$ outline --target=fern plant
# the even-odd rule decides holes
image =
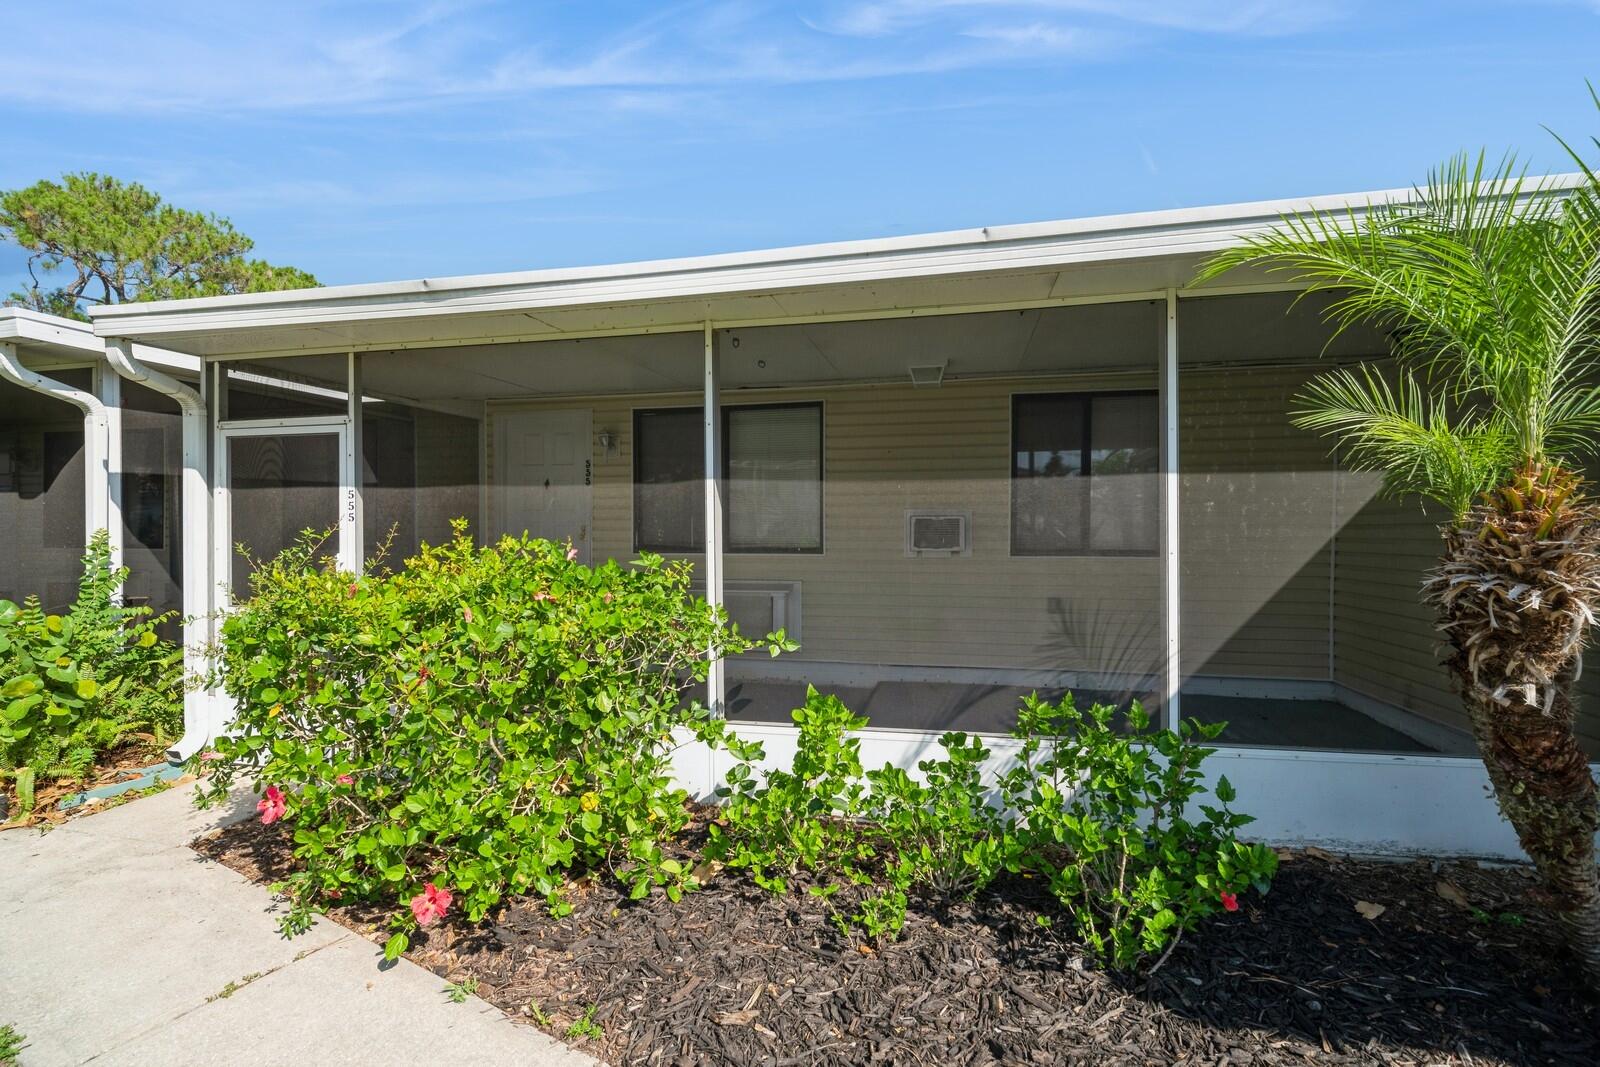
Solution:
[[[157,745],[177,729],[182,713],[182,649],[159,638],[156,627],[173,616],[122,604],[116,596],[128,569],[113,567],[108,539],[102,530],[88,544],[75,602],[65,614],[46,613],[35,596],[20,605],[0,599],[0,776],[14,778],[23,815],[31,806],[31,789],[21,788],[27,782],[85,778],[102,755],[138,732],[150,731]]]

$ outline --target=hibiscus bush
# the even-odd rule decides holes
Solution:
[[[390,957],[406,950],[408,933],[458,906],[474,922],[510,893],[537,893],[562,913],[566,891],[576,876],[619,878],[637,898],[658,887],[674,898],[692,883],[689,872],[662,849],[690,821],[684,792],[672,784],[672,751],[690,739],[747,753],[722,722],[684,692],[706,676],[708,647],[726,654],[792,648],[781,633],[747,639],[718,610],[689,595],[690,565],[647,554],[630,564],[580,565],[568,546],[520,537],[479,549],[461,524],[449,544],[425,548],[396,573],[342,574],[309,537],[253,573],[250,598],[223,622],[220,679],[238,712],[230,734],[203,756],[213,768],[205,796],[219,799],[239,775],[254,776],[265,791],[259,806],[263,821],[291,824],[298,870],[282,888],[292,904],[285,929],[303,929],[314,910],[332,900],[390,902],[397,908]]]

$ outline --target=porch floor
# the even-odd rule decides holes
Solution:
[[[1442,751],[1351,707],[1333,700],[1184,694],[1182,714],[1208,722],[1225,721],[1229,724],[1220,741],[1232,745],[1424,754]],[[884,681],[873,685],[818,687],[837,696],[852,710],[881,727],[912,730],[1004,733],[1010,730],[1021,702],[1032,687],[924,681]],[[786,680],[730,680],[727,694],[729,718],[736,721],[789,723],[789,712],[804,703],[806,683]],[[1118,700],[1113,694],[1076,690],[1079,701]],[[1041,698],[1057,700],[1065,690],[1037,689]]]

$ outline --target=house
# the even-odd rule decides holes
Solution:
[[[715,663],[706,696],[781,759],[794,734],[786,715],[810,681],[870,718],[862,749],[868,762],[914,763],[950,728],[994,734],[998,760],[1020,696],[1032,690],[1143,700],[1163,717],[1229,721],[1211,766],[1234,781],[1263,838],[1363,849],[1517,855],[1442,669],[1418,584],[1438,551],[1437,514],[1379,496],[1377,478],[1345,470],[1325,440],[1291,426],[1288,413],[1307,378],[1336,362],[1385,364],[1389,342],[1377,329],[1330,335],[1320,298],[1301,299],[1281,278],[1239,274],[1218,285],[1191,285],[1204,256],[1297,210],[1344,211],[1412,195],[1396,191],[1013,226],[656,262],[101,307],[92,316],[110,364],[174,400],[188,433],[183,502],[184,594],[221,611],[249,573],[234,544],[270,556],[304,527],[336,528],[339,560],[358,569],[386,543],[391,564],[465,516],[482,538],[525,531],[570,542],[591,562],[651,551],[692,559],[704,591],[748,631],[784,627],[802,646],[791,656]],[[224,703],[196,704],[185,752],[226,724]],[[678,765],[691,786],[706,789],[721,775],[721,759],[690,751]],[[195,360],[203,371],[191,385],[140,358],[156,350]],[[1591,671],[1582,735],[1600,753],[1600,705]]]

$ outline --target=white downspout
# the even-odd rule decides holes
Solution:
[[[213,737],[213,694],[195,682],[206,675],[208,654],[212,640],[210,595],[211,589],[210,498],[206,408],[199,392],[186,384],[139,361],[133,352],[133,342],[122,339],[107,339],[106,358],[120,376],[172,398],[181,410],[183,472],[181,493],[183,525],[181,572],[185,670],[189,677],[184,696],[184,734],[166,754],[175,761],[184,761],[206,746]]]
[[[0,341],[0,377],[25,389],[68,402],[84,413],[85,455],[85,545],[99,529],[110,531],[110,423],[105,405],[91,392],[75,388],[24,367],[14,344]]]

